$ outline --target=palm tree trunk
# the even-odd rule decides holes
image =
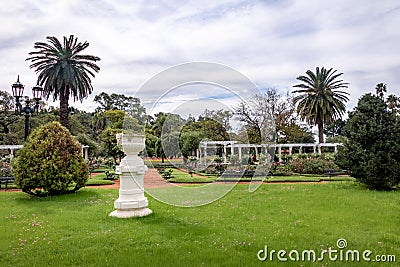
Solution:
[[[323,123],[322,121],[318,121],[317,123],[318,127],[318,135],[319,143],[324,143],[323,130]]]
[[[69,99],[69,92],[65,92],[60,94],[60,123],[68,129],[69,129],[69,113],[68,109],[69,105],[68,103]],[[65,91],[67,91],[66,89]]]

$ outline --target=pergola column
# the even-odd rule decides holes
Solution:
[[[278,146],[278,152],[279,158],[279,162],[282,162],[281,149],[283,148],[280,146]]]
[[[88,158],[88,153],[89,149],[87,146],[84,151],[85,152],[84,155],[85,160],[88,160],[89,156]]]
[[[227,149],[225,143],[223,146],[223,150],[224,156],[223,154],[224,163],[228,162],[227,161]]]

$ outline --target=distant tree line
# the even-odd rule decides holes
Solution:
[[[59,108],[47,107],[42,101],[42,110],[30,119],[31,129],[52,121],[58,120],[82,143],[89,145],[92,156],[111,156],[117,164],[123,154],[117,146],[115,134],[122,131],[128,117],[131,125],[145,125],[146,144],[145,155],[159,157],[163,159],[178,156],[188,157],[195,154],[200,140],[233,140],[258,144],[267,142],[290,143],[301,143],[316,142],[309,127],[318,126],[318,142],[323,144],[325,133],[328,142],[340,142],[345,144],[338,154],[338,164],[346,168],[358,179],[372,188],[378,189],[397,188],[399,181],[400,163],[399,97],[393,94],[384,99],[388,87],[383,83],[376,84],[376,95],[368,94],[361,97],[356,108],[350,113],[348,121],[342,120],[349,94],[346,90],[349,84],[341,79],[342,74],[336,70],[317,67],[315,71],[307,70],[305,75],[297,76],[298,84],[294,85],[295,90],[285,95],[279,94],[276,89],[270,88],[238,104],[232,111],[224,110],[206,110],[197,118],[190,116],[185,119],[178,114],[174,114],[161,112],[153,115],[148,114],[138,98],[112,93],[102,92],[93,99],[99,105],[93,113],[69,108],[69,99],[83,101],[93,90],[91,80],[101,68],[96,64],[100,57],[80,54],[89,46],[88,42],[78,42],[77,38],[72,35],[63,38],[62,42],[53,36],[48,36],[45,42],[36,42],[27,60],[38,75],[37,83],[44,88],[44,96],[46,100],[50,97],[61,102]],[[14,99],[9,93],[0,90],[0,144],[22,144],[24,136],[23,131],[23,117],[16,115]],[[232,129],[231,118],[240,121],[240,129]]]

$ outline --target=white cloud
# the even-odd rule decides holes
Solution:
[[[101,70],[93,80],[96,95],[104,90],[132,95],[148,79],[170,66],[192,61],[209,61],[225,64],[238,70],[262,87],[276,87],[283,93],[296,83],[296,77],[317,66],[332,67],[344,73],[343,78],[350,83],[349,92],[351,93],[349,107],[353,107],[362,93],[373,90],[378,82],[388,83],[389,93],[399,93],[400,79],[398,74],[400,70],[400,32],[396,30],[400,22],[400,6],[396,0],[334,1],[329,2],[297,0],[271,1],[183,1],[75,0],[49,1],[22,0],[0,3],[0,89],[8,90],[19,72],[26,87],[34,86],[36,77],[25,60],[35,41],[44,41],[47,35],[61,36],[74,34],[82,41],[89,40],[90,46],[85,52],[99,56]],[[154,88],[142,93],[144,100],[161,96],[164,88]],[[95,107],[90,103],[84,103],[81,107]],[[200,92],[208,97],[211,92]],[[175,98],[177,103],[183,100]]]

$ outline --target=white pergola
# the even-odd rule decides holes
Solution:
[[[83,156],[85,160],[89,160],[89,155],[88,157],[89,148],[91,148],[87,145],[83,145],[83,144],[81,145],[82,151],[82,156]]]
[[[22,145],[0,145],[0,150],[10,150],[10,157],[13,158],[14,156],[14,151],[22,148],[24,146]]]
[[[0,145],[0,150],[10,150],[10,157],[13,158],[14,156],[14,151],[22,148],[24,146],[22,145]],[[88,160],[88,156],[89,146],[87,145],[81,145],[82,151],[82,156],[86,159],[84,160]]]
[[[230,155],[235,155],[235,150],[237,150],[240,162],[242,158],[242,149],[254,148],[256,156],[258,157],[258,152],[259,148],[269,149],[271,148],[278,149],[278,153],[279,161],[282,161],[282,149],[289,149],[289,155],[292,155],[293,148],[299,148],[300,154],[304,146],[305,147],[312,147],[314,153],[322,154],[322,147],[333,147],[336,154],[337,150],[337,147],[343,144],[339,143],[316,143],[318,144],[310,143],[302,143],[280,144],[259,144],[261,145],[253,144],[238,144],[237,141],[201,141],[199,147],[197,151],[197,158],[201,159],[202,156],[207,157],[207,149],[210,148],[216,149],[218,145],[223,147],[223,157],[225,164],[227,161],[227,148],[230,147]],[[199,151],[199,150],[204,151],[204,155]]]
[[[204,151],[204,158],[208,157],[207,156],[207,149],[210,148],[216,149],[218,145],[223,146],[223,157],[225,164],[227,161],[227,147],[229,146],[231,150],[231,155],[234,154],[234,149],[237,145],[237,141],[201,141],[199,145],[199,149],[196,151],[197,155],[196,155],[198,159],[202,159],[202,155],[200,151]],[[239,150],[239,154],[241,158],[241,150]]]
[[[337,150],[337,147],[343,145],[340,143],[320,143],[316,144],[310,143],[300,143],[296,144],[295,143],[291,144],[274,144],[270,146],[273,147],[278,148],[278,151],[279,161],[281,161],[282,154],[281,156],[282,149],[284,149],[288,148],[289,150],[289,155],[292,155],[292,149],[298,147],[301,154],[301,152],[303,147],[313,147],[313,151],[314,155],[317,151],[318,148],[318,154],[322,154],[322,147],[333,147],[336,154]]]

